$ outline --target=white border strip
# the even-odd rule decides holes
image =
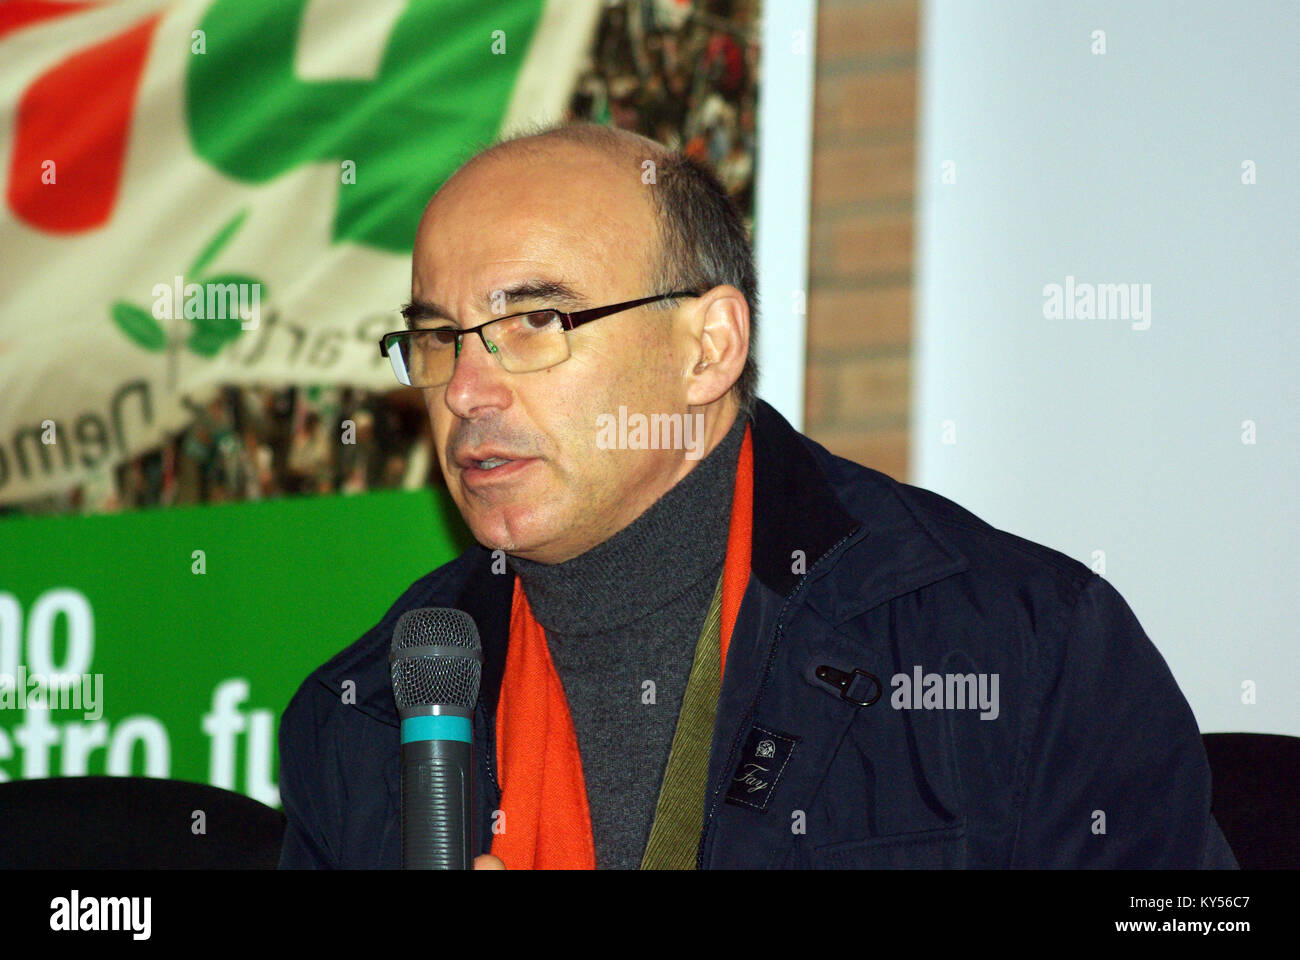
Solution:
[[[778,410],[797,429],[803,429],[810,192],[814,82],[816,55],[816,0],[764,0],[762,12],[761,68],[757,125],[758,136],[755,229],[761,315],[758,330],[759,395]]]

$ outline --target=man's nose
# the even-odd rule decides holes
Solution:
[[[454,362],[453,378],[447,384],[445,396],[449,409],[459,417],[468,418],[473,416],[478,408],[485,407],[505,408],[510,403],[510,391],[505,382],[507,374],[496,356],[486,348],[478,333],[462,335],[459,353]]]

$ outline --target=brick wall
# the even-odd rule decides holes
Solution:
[[[810,244],[805,433],[838,454],[905,480],[907,476],[912,304],[912,280],[919,0],[820,0],[818,16]]]

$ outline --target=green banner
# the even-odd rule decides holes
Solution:
[[[457,555],[472,541],[446,492],[425,490],[154,510],[108,516],[19,518],[0,521],[0,780],[68,775],[144,775],[210,783],[279,805],[276,740],[280,713],[305,676],[372,626],[411,582]]]
[[[586,63],[601,0],[382,0],[368,3],[234,0],[147,2],[0,4],[3,82],[0,86],[0,129],[5,130],[5,162],[0,165],[0,388],[0,503],[22,504],[90,482],[123,462],[157,447],[194,419],[183,398],[205,404],[222,385],[329,385],[391,390],[393,376],[376,349],[380,335],[403,324],[397,308],[408,293],[415,228],[430,197],[475,148],[530,125],[560,120]]]

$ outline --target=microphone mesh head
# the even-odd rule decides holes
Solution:
[[[394,659],[391,664],[393,689],[399,711],[437,704],[473,709],[478,697],[482,663],[471,656],[481,651],[477,629],[471,617],[463,611],[449,608],[418,608],[403,613],[395,628],[391,651],[396,655],[411,647],[432,644],[464,648],[467,655],[463,657],[450,654],[435,656],[416,654]]]

